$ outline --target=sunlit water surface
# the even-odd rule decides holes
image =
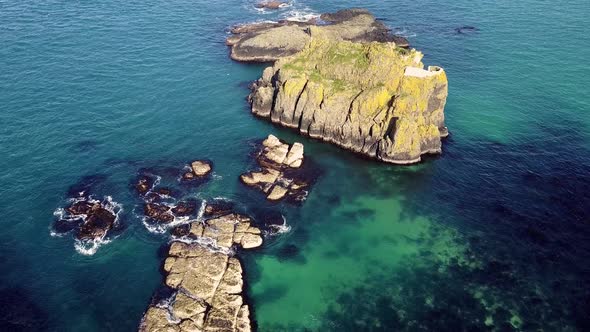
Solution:
[[[279,212],[285,216],[291,231],[267,238],[263,248],[242,254],[249,302],[259,331],[459,331],[463,330],[582,331],[590,329],[590,289],[587,283],[590,267],[590,104],[588,100],[590,41],[587,25],[590,9],[586,0],[556,1],[325,1],[297,0],[277,12],[257,11],[250,1],[12,1],[0,0],[0,266],[0,330],[104,331],[133,331],[162,279],[160,268],[168,236],[148,232],[137,213],[140,202],[129,186],[141,167],[160,172],[182,168],[190,159],[213,159],[215,174],[208,184],[184,190],[186,195],[208,200],[218,196],[235,201],[244,213]],[[250,116],[245,99],[248,83],[260,76],[263,66],[232,63],[224,43],[229,26],[242,22],[309,15],[353,6],[365,6],[425,54],[424,62],[445,67],[451,85],[445,114],[452,134],[444,144],[443,155],[414,166],[400,167],[376,163],[274,126]],[[307,155],[322,173],[304,205],[271,204],[238,182],[238,175],[251,166],[252,142],[270,133],[305,144]],[[77,251],[72,236],[52,236],[50,230],[56,208],[64,207],[70,187],[91,183],[98,198],[109,196],[122,206],[120,228],[91,256]],[[478,30],[457,34],[455,28],[472,25]]]

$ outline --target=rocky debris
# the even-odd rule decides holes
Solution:
[[[174,220],[174,216],[171,212],[171,208],[167,205],[155,203],[146,203],[144,206],[144,214],[148,217],[155,221],[159,222],[168,223],[172,222]]]
[[[188,171],[190,172],[187,172],[182,175],[182,179],[186,181],[191,181],[195,179],[195,176],[193,172],[192,171]]]
[[[195,200],[188,200],[186,201],[181,201],[176,204],[171,210],[176,216],[188,216],[194,214],[197,208],[196,205],[197,205]]]
[[[426,69],[421,61],[423,54],[413,49],[400,48],[396,43],[383,42],[361,43],[335,38],[325,31],[333,25],[325,28],[312,26],[308,28],[311,38],[303,50],[296,54],[276,61],[273,66],[265,69],[261,78],[253,84],[249,99],[253,114],[269,119],[275,123],[298,130],[301,134],[333,143],[339,146],[383,161],[400,164],[419,162],[423,153],[441,153],[441,140],[448,132],[444,122],[444,110],[448,89],[447,77],[443,68],[431,66]],[[323,20],[345,20],[355,12],[340,12],[333,16],[323,16]],[[269,178],[276,175],[270,172],[264,172],[255,176]],[[248,182],[260,182],[252,177]],[[285,151],[277,151],[278,157]],[[280,196],[282,189],[275,193]]]
[[[135,187],[138,193],[142,195],[146,194],[153,186],[154,182],[150,177],[146,176],[140,176],[135,185]]]
[[[346,40],[356,42],[389,42],[394,43],[400,47],[410,46],[405,38],[393,35],[389,29],[381,22],[377,21],[371,13],[364,9],[346,9],[334,13],[322,14],[319,19],[315,19],[305,22],[299,22],[286,20],[273,23],[253,23],[234,27],[231,31],[233,35],[227,38],[226,44],[231,47],[230,57],[236,61],[256,62],[270,62],[293,55],[303,50],[313,37],[310,26],[334,40]]]
[[[256,6],[258,8],[273,9],[277,9],[288,6],[288,3],[286,2],[274,0],[269,0],[267,1],[262,1],[257,3]]]
[[[193,215],[197,209],[197,202],[194,200],[187,200],[185,201],[180,201],[175,204],[167,204],[152,202],[146,202],[144,205],[144,215],[150,218],[154,221],[162,223],[168,223],[173,222],[176,216],[181,217]]]
[[[204,217],[211,218],[217,217],[229,214],[233,211],[234,205],[232,202],[224,200],[216,200],[212,202],[207,202],[203,214]]]
[[[54,230],[59,233],[65,233],[74,230],[76,238],[82,241],[89,241],[103,239],[113,227],[116,221],[116,214],[113,210],[108,199],[102,202],[93,199],[89,196],[83,196],[75,199],[71,205],[64,209],[65,213],[60,219],[56,220],[54,226]]]
[[[266,194],[268,200],[277,201],[289,197],[297,201],[301,201],[306,197],[311,181],[307,176],[306,172],[301,169],[304,159],[303,152],[304,148],[301,143],[295,143],[290,146],[286,143],[281,142],[277,137],[270,135],[262,143],[262,147],[256,158],[257,161],[261,168],[258,170],[245,173],[240,176],[241,182],[249,186],[257,188]]]
[[[194,222],[182,229],[183,236],[191,238],[206,238],[213,240],[214,248],[207,247],[196,242],[188,243],[177,241],[172,242],[163,268],[166,275],[164,284],[176,291],[168,304],[156,303],[151,305],[146,312],[140,324],[139,331],[251,331],[248,305],[244,303],[242,295],[243,289],[242,268],[239,260],[231,256],[229,248],[236,243],[245,249],[261,246],[262,242],[259,229],[251,226],[249,217],[232,213],[202,222]]]
[[[161,196],[172,196],[172,190],[167,188],[159,188],[155,191]]]

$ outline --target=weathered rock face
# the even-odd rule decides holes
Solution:
[[[212,240],[212,244],[207,246],[196,243],[191,244],[177,241],[171,244],[168,255],[164,263],[165,284],[176,291],[166,306],[159,303],[150,306],[146,312],[139,327],[141,331],[251,331],[248,305],[244,303],[242,295],[243,285],[242,268],[238,259],[231,257],[229,249],[232,245],[237,244],[244,248],[253,248],[262,245],[260,230],[250,225],[250,218],[233,213],[203,222],[194,222],[190,224],[190,230],[184,236],[196,239],[206,238]]]
[[[226,40],[226,44],[231,47],[231,58],[238,61],[257,62],[271,62],[281,58],[289,56],[303,50],[312,37],[309,28],[313,27],[333,39],[366,42],[376,41],[381,42],[394,42],[401,47],[407,47],[408,43],[405,38],[392,35],[387,27],[382,23],[376,20],[366,9],[347,9],[334,13],[322,14],[319,19],[313,19],[307,22],[282,21],[275,23],[256,23],[239,26],[232,29],[232,35]]]
[[[388,162],[402,164],[418,162],[424,153],[439,153],[441,149],[441,138],[447,135],[443,113],[447,95],[447,76],[442,68],[432,66],[425,69],[421,61],[423,55],[417,50],[400,48],[393,43],[362,43],[339,40],[315,27],[310,27],[311,38],[304,50],[290,57],[278,60],[273,67],[265,68],[262,78],[257,81],[249,98],[253,113],[287,127],[295,128],[302,134],[333,143],[347,149]]]
[[[303,163],[304,157],[303,153],[304,149],[302,144],[297,142],[290,146],[286,143],[281,142],[277,137],[270,135],[262,143],[262,147],[256,159],[261,168],[260,170],[245,173],[240,176],[241,182],[249,186],[259,189],[267,195],[267,199],[273,201],[281,200],[288,197],[296,201],[300,201],[304,199],[308,193],[309,187],[313,179],[308,177],[301,167]]]

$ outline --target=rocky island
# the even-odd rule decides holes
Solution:
[[[420,161],[423,154],[441,152],[441,138],[447,136],[448,131],[444,123],[444,108],[448,91],[447,75],[442,68],[435,66],[425,67],[421,61],[423,56],[421,52],[408,48],[407,40],[394,37],[384,26],[365,10],[353,9],[320,16],[326,22],[322,25],[310,23],[276,23],[280,26],[255,26],[249,30],[243,27],[234,39],[227,42],[232,46],[232,59],[251,61],[265,61],[276,60],[274,65],[265,69],[261,78],[253,84],[249,100],[254,114],[286,127],[294,128],[300,133],[382,161],[399,164],[408,164]]]

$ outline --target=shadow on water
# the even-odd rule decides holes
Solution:
[[[18,288],[6,288],[0,290],[0,331],[12,331],[16,332],[25,331],[48,331],[49,329],[47,314],[41,310],[29,296],[24,289]]]
[[[417,331],[554,330],[570,331],[590,329],[590,290],[583,285],[590,270],[590,197],[586,194],[590,185],[590,152],[583,145],[584,139],[572,131],[550,136],[538,144],[524,143],[500,143],[480,141],[459,144],[451,140],[445,147],[445,157],[439,159],[427,170],[415,172],[409,170],[385,169],[371,173],[373,183],[382,187],[377,190],[385,197],[393,192],[387,184],[393,177],[406,198],[404,213],[424,213],[443,223],[462,229],[468,245],[470,264],[451,264],[441,269],[434,266],[421,267],[409,266],[363,281],[364,286],[341,293],[338,306],[332,308],[326,313],[324,330],[406,330]]]

